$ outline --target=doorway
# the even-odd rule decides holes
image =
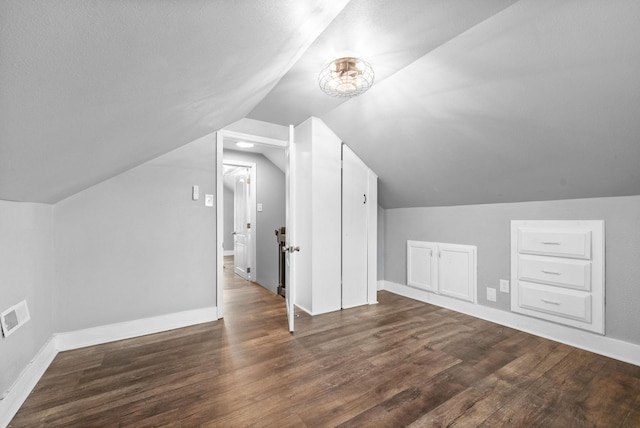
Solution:
[[[233,269],[235,273],[244,279],[251,281],[256,281],[257,275],[256,239],[257,233],[256,197],[257,191],[256,163],[223,158],[223,184],[225,193],[230,190],[233,194],[233,206],[224,210],[223,218],[225,222],[223,242],[225,255],[233,254]],[[232,211],[233,230],[229,231],[227,219]]]
[[[262,152],[265,148],[278,151],[286,156],[289,152],[293,136],[293,127],[289,128],[289,141],[275,139],[240,133],[234,131],[222,130],[217,132],[216,141],[217,177],[217,248],[216,272],[217,282],[217,300],[218,318],[222,318],[224,314],[224,289],[223,285],[224,277],[223,273],[224,259],[224,228],[223,223],[224,213],[223,190],[224,164],[224,149],[226,145],[239,142],[251,143],[258,147],[258,152]],[[286,192],[285,205],[289,208],[290,192],[290,166],[294,159],[285,158],[285,188]],[[290,285],[290,290],[286,297],[286,305],[289,318],[289,329],[293,332],[293,297],[294,287]],[[258,228],[254,225],[257,218],[254,213],[253,217],[249,214],[253,222],[246,222],[251,223],[254,241]],[[287,273],[293,268],[292,256],[287,253]],[[289,210],[285,209],[285,222],[288,227],[294,216],[289,215]],[[274,251],[273,256],[275,265],[277,248],[275,236],[272,229]],[[256,278],[253,274],[257,268],[252,265],[250,273],[252,278]],[[255,196],[257,192],[249,187],[249,194]],[[249,178],[249,183],[257,183],[256,177]],[[257,211],[257,204],[254,199],[251,205]],[[241,180],[236,181],[236,185],[242,185]],[[253,170],[255,175],[256,168],[254,166]]]

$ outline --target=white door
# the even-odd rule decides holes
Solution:
[[[438,292],[437,282],[438,278],[437,265],[436,261],[438,258],[438,243],[415,241],[408,240],[407,245],[407,285],[412,286],[433,292]]]
[[[342,199],[342,308],[348,308],[368,304],[368,215],[370,199],[368,195],[368,168],[349,147],[343,144]]]
[[[286,302],[289,332],[294,332],[295,318],[294,306],[295,300],[295,268],[296,252],[300,250],[295,245],[295,236],[296,236],[294,204],[293,202],[294,192],[296,167],[294,136],[294,128],[290,125],[289,136],[289,145],[286,151],[287,160],[285,174],[285,185],[286,189],[285,204],[285,209],[286,243],[284,249],[287,249],[285,262]]]
[[[473,246],[450,244],[439,244],[439,262],[438,266],[439,282],[439,293],[448,296],[457,298],[475,303],[476,275],[475,250]]]
[[[235,176],[234,201],[234,272],[245,279],[250,279],[250,267],[249,246],[251,230],[251,221],[249,212],[249,174],[246,169]]]

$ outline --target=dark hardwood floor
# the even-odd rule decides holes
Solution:
[[[225,268],[225,320],[62,353],[57,356],[9,427],[209,426],[214,427],[258,426],[275,427],[356,426],[360,427],[441,426],[640,427],[640,367],[610,359],[461,314],[385,292],[379,292],[379,304],[312,317],[300,312],[294,336],[287,333],[284,300],[259,286],[240,279]]]

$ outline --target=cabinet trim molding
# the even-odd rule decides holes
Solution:
[[[601,334],[605,334],[605,261],[604,220],[511,220],[511,311],[564,325]]]

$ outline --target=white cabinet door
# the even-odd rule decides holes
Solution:
[[[439,283],[439,293],[445,295],[472,302],[476,301],[475,291],[476,287],[475,269],[475,247],[465,245],[443,244],[439,244],[439,261],[438,265]]]
[[[342,209],[342,309],[367,304],[368,300],[368,208],[371,200],[368,196],[368,167],[355,154],[350,148],[343,144]]]
[[[438,247],[438,243],[417,241],[407,241],[407,284],[418,288],[437,293],[438,289],[437,285],[438,281],[437,263]]]

